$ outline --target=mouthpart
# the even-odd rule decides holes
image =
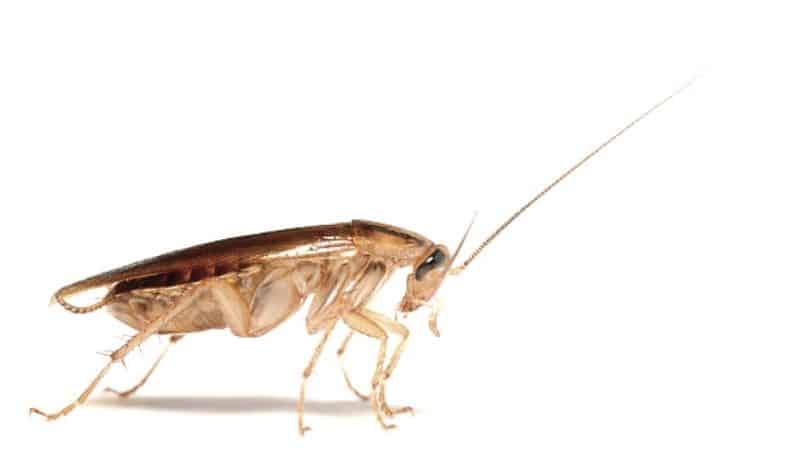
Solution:
[[[410,299],[407,295],[402,298],[397,311],[405,313],[411,312],[419,308],[422,303],[415,299]]]

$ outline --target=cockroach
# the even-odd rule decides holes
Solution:
[[[464,271],[493,240],[534,203],[618,137],[687,87],[689,82],[636,118],[562,174],[515,212],[479,245],[460,266],[453,266],[465,242],[472,224],[467,228],[453,254],[445,245],[436,243],[421,235],[395,226],[364,220],[283,230],[226,239],[172,252],[103,273],[68,285],[55,292],[53,300],[72,313],[85,314],[107,307],[112,316],[139,332],[109,355],[109,360],[79,397],[60,411],[49,414],[33,407],[29,411],[55,421],[85,402],[112,366],[154,334],[169,334],[169,343],[142,380],[126,392],[109,390],[122,397],[130,396],[147,381],[169,348],[189,333],[227,328],[238,337],[258,337],[267,334],[308,303],[306,327],[309,334],[323,333],[302,375],[297,407],[298,430],[302,436],[309,428],[302,422],[306,383],[334,327],[341,321],[350,330],[337,351],[340,361],[354,332],[379,341],[379,349],[368,396],[354,388],[342,366],[346,383],[356,396],[371,403],[372,411],[384,430],[394,427],[386,419],[413,410],[409,407],[391,407],[386,403],[385,388],[402,355],[410,331],[403,324],[369,308],[369,301],[396,271],[410,267],[404,295],[396,309],[396,313],[407,314],[423,307],[431,308],[428,328],[438,337],[437,316],[439,307],[432,300],[447,276]],[[99,289],[106,294],[89,306],[78,306],[66,300],[80,293]],[[386,362],[388,334],[399,335],[399,342]]]

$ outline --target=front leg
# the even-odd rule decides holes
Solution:
[[[377,420],[384,429],[390,429],[395,427],[395,425],[386,423],[383,417],[383,412],[380,403],[380,387],[384,379],[383,369],[386,353],[388,335],[381,325],[368,315],[362,313],[364,310],[359,309],[346,312],[341,316],[344,323],[354,331],[380,341],[380,346],[372,379],[370,400]]]
[[[384,371],[379,398],[379,404],[384,414],[391,417],[397,414],[408,413],[414,413],[413,408],[409,406],[398,407],[396,408],[388,406],[385,399],[385,381],[389,379],[396,367],[403,352],[410,333],[407,327],[400,323],[381,314],[367,310],[362,310],[362,313],[368,316],[378,323],[386,330],[397,335],[401,338],[394,351],[387,366]]]

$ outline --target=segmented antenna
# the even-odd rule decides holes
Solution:
[[[477,216],[477,212],[474,212],[471,220],[455,251],[451,258],[447,268],[448,272],[449,272],[462,249],[463,246],[473,226]]]
[[[697,79],[695,77],[684,84],[671,94],[654,105],[636,118],[591,152],[562,174],[519,209],[493,232],[462,264],[452,270],[453,275],[459,273],[465,269],[484,249],[491,242],[515,220],[532,205],[536,202],[562,181],[612,142],[650,114],[687,88]]]

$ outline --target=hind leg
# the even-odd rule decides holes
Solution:
[[[208,292],[215,303],[217,309],[221,312],[226,325],[234,335],[242,337],[249,337],[249,321],[250,313],[248,305],[237,288],[223,280],[210,280],[197,289],[195,295],[199,296],[203,291]],[[145,384],[163,359],[171,346],[183,338],[183,335],[172,335],[169,340],[169,344],[165,347],[159,357],[141,380],[131,388],[121,392],[111,388],[106,388],[105,391],[114,393],[120,397],[129,397]]]
[[[165,356],[171,346],[178,342],[184,336],[180,335],[171,335],[169,341],[169,342],[151,367],[140,381],[132,387],[124,391],[118,391],[109,387],[105,389],[106,392],[110,392],[120,397],[125,398],[129,397],[145,384]]]
[[[29,414],[37,414],[43,416],[49,421],[55,420],[69,413],[79,405],[84,403],[100,381],[108,371],[115,360],[110,360],[105,366],[96,376],[90,384],[77,399],[58,412],[54,413],[47,413],[37,408],[33,407],[29,409]]]
[[[106,374],[114,363],[121,361],[129,352],[142,343],[150,336],[155,333],[167,322],[189,306],[206,285],[202,284],[195,287],[187,289],[175,302],[170,310],[164,313],[138,333],[122,346],[111,354],[109,362],[104,366],[88,386],[77,399],[59,411],[54,413],[48,413],[36,408],[30,408],[29,413],[43,416],[51,421],[59,418],[69,413],[79,405],[84,404],[98,384]]]

